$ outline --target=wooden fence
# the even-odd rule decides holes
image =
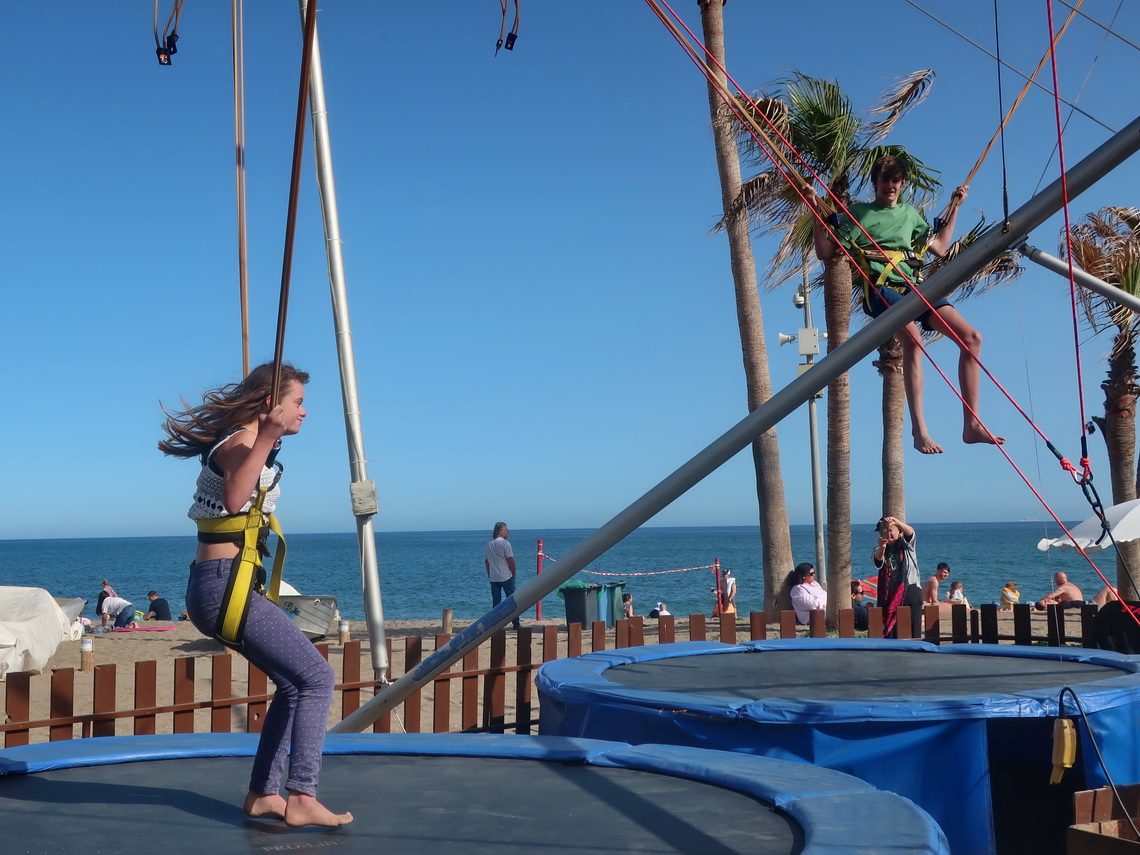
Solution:
[[[159,662],[135,662],[132,701],[127,708],[121,708],[119,678],[114,665],[101,665],[86,673],[62,667],[51,672],[48,703],[36,702],[30,673],[10,673],[6,681],[3,732],[5,747],[76,738],[136,734],[211,732],[259,732],[271,694],[266,676],[242,658],[227,652],[208,657],[173,659],[172,673],[160,675]],[[508,635],[501,631],[375,723],[374,732],[534,732],[538,722],[533,680],[541,663],[590,651],[689,640],[708,640],[710,618],[696,613],[680,623],[672,615],[655,621],[636,617],[609,628],[599,621],[584,631],[582,625],[525,627],[512,635],[515,656],[508,662]],[[970,611],[962,604],[949,610],[932,605],[925,608],[923,639],[933,643],[999,643],[1091,646],[1096,606],[1089,605],[1067,610],[1051,606],[1044,615],[1023,604],[1014,608],[1011,622],[1001,620],[994,604]],[[381,688],[371,673],[368,653],[357,640],[339,646],[317,645],[339,673],[330,726],[357,710]],[[781,612],[778,628],[765,625],[763,613],[752,613],[744,625],[730,615],[711,620],[716,638],[726,643],[767,638],[827,637],[824,613],[811,612],[809,626],[797,626],[794,612]],[[452,637],[443,633],[435,636],[429,649],[420,635],[389,641],[390,680],[408,672]],[[867,632],[855,632],[853,611],[840,611],[836,636],[882,638],[882,611],[871,607]],[[909,637],[909,608],[899,611],[900,638]],[[31,718],[33,708],[46,709],[46,717]],[[999,630],[1012,622],[1012,633]]]

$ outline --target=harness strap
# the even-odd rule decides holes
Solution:
[[[919,255],[910,250],[885,250],[865,249],[855,244],[850,245],[854,259],[864,273],[862,285],[864,305],[871,307],[872,288],[890,287],[901,292],[907,286],[897,286],[887,282],[894,267],[905,264],[911,269],[911,279],[916,282],[920,281],[920,274],[923,263]],[[877,277],[869,262],[873,262],[884,264]]]
[[[222,643],[233,648],[240,648],[252,597],[263,592],[270,601],[276,603],[279,597],[283,566],[287,551],[285,539],[275,514],[263,514],[262,507],[269,487],[259,488],[257,498],[248,513],[198,521],[198,531],[209,535],[230,534],[241,534],[241,549],[238,557],[232,565],[215,627],[215,637]],[[259,543],[264,527],[276,534],[278,538],[267,590],[264,585],[266,576]]]

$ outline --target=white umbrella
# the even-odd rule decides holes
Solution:
[[[1140,499],[1112,506],[1106,509],[1104,514],[1112,534],[1111,539],[1105,531],[1100,517],[1095,515],[1085,520],[1070,530],[1072,537],[1066,536],[1051,539],[1047,538],[1040,540],[1037,546],[1039,550],[1046,551],[1054,547],[1063,551],[1075,549],[1074,541],[1088,553],[1094,553],[1112,547],[1113,541],[1124,542],[1140,539]]]

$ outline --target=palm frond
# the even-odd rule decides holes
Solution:
[[[882,118],[866,125],[866,142],[871,143],[886,138],[899,120],[912,109],[922,103],[928,95],[935,77],[934,70],[926,69],[916,71],[899,79],[897,84],[882,95],[880,101],[869,113],[873,116],[882,116]]]
[[[1019,262],[1020,254],[1010,251],[1005,251],[989,261],[976,273],[959,286],[955,294],[955,298],[964,299],[983,294],[1010,283],[1016,279],[1025,271]],[[959,239],[953,243],[943,257],[933,259],[924,269],[924,276],[928,277],[940,269],[964,249],[980,239],[987,229],[985,218],[981,219]]]
[[[1107,206],[1069,227],[1067,242],[1063,231],[1060,250],[1063,257],[1070,252],[1073,264],[1093,276],[1136,296],[1140,296],[1140,208]],[[1086,321],[1094,331],[1099,332],[1111,326],[1120,331],[1117,340],[1129,340],[1140,326],[1140,316],[1129,308],[1083,288],[1078,290]]]

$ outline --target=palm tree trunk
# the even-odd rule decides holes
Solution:
[[[904,464],[904,433],[905,391],[902,368],[902,348],[897,338],[893,336],[879,347],[879,358],[873,364],[878,370],[882,379],[882,413],[883,427],[882,460],[883,481],[882,486],[882,514],[905,519]]]
[[[1104,434],[1109,464],[1113,504],[1117,504],[1137,498],[1136,453],[1136,378],[1135,351],[1130,329],[1117,334],[1109,361],[1108,377],[1102,385],[1105,392],[1105,418],[1099,422]],[[1140,572],[1140,542],[1116,544],[1116,584],[1121,597],[1126,600],[1137,600],[1137,592],[1133,580]]]
[[[827,546],[828,620],[835,625],[839,609],[849,607],[852,564],[850,480],[850,376],[845,372],[827,387],[827,442],[826,447],[827,469]],[[849,331],[851,308],[852,272],[845,258],[839,258],[826,262],[824,273],[824,301],[828,354],[847,341]]]
[[[775,597],[783,578],[792,569],[792,552],[776,432],[774,428],[759,436],[752,444],[756,480],[762,553],[764,607],[769,620],[776,618]],[[756,270],[746,215],[729,217],[727,228],[747,391],[747,405],[750,412],[769,399],[772,393],[761,310],[756,281]],[[708,91],[723,207],[727,215],[740,190],[742,178],[738,152],[731,122],[715,89],[710,84]],[[723,3],[716,0],[700,0],[704,42],[711,56],[724,67],[724,38]]]

